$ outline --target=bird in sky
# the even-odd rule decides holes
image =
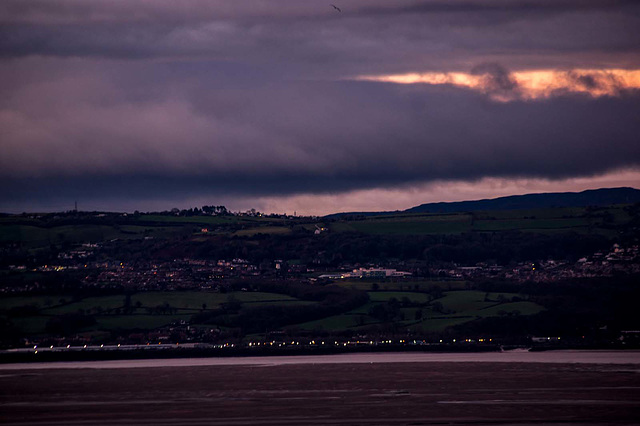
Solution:
[[[341,12],[341,9],[333,4],[330,5],[339,12]]]

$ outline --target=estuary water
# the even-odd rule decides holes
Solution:
[[[512,351],[481,353],[417,353],[413,352],[345,354],[310,356],[226,357],[151,359],[99,361],[57,362],[31,363],[0,364],[0,371],[55,369],[113,369],[179,367],[215,366],[270,366],[316,364],[432,363],[452,362],[461,363],[534,363],[576,364],[640,364],[640,351],[634,350],[617,351],[601,350],[566,350],[535,352],[523,350],[512,350]]]

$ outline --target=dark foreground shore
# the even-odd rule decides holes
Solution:
[[[573,425],[638,424],[640,417],[640,369],[639,365],[461,362],[407,363],[244,365],[137,368],[66,368],[0,371],[0,423],[10,425],[120,425],[137,424],[170,425],[371,425],[495,424],[508,425],[551,424]]]

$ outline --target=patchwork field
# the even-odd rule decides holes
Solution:
[[[0,314],[9,316],[13,325],[25,333],[38,335],[47,331],[51,321],[56,318],[77,320],[77,315],[96,319],[77,330],[84,332],[108,332],[116,330],[131,330],[150,331],[167,325],[175,321],[188,320],[195,314],[213,316],[209,326],[216,326],[215,313],[233,304],[233,312],[241,314],[255,308],[271,308],[284,309],[281,315],[292,309],[308,306],[317,306],[317,302],[297,299],[287,295],[274,293],[239,291],[225,294],[210,292],[185,291],[181,292],[141,292],[128,295],[113,295],[83,298],[76,301],[66,294],[26,297],[5,297],[0,300]],[[414,331],[427,333],[442,332],[449,326],[487,317],[502,317],[510,315],[532,315],[542,311],[543,307],[522,299],[516,293],[490,293],[466,290],[447,290],[436,294],[414,291],[415,286],[406,286],[404,291],[397,287],[392,291],[367,291],[369,300],[360,306],[342,313],[307,322],[295,323],[295,315],[284,326],[292,330],[306,330],[318,332],[341,332],[349,330],[366,330],[368,326],[381,327],[406,327]],[[225,317],[227,322],[216,324],[221,327],[228,326],[229,317]],[[452,282],[453,287],[463,287],[462,282]],[[268,315],[276,315],[275,311]]]
[[[592,215],[587,208],[558,208],[496,211],[486,211],[467,213],[434,214],[424,213],[409,214],[405,213],[368,216],[355,220],[334,222],[330,226],[334,232],[357,232],[374,235],[460,234],[470,232],[491,232],[520,231],[544,233],[563,231],[572,231],[581,233],[598,232],[606,234],[612,224],[621,225],[628,223],[631,219],[629,213],[619,206],[613,206]]]
[[[368,291],[369,302],[346,313],[329,317],[319,320],[295,325],[291,327],[309,330],[317,330],[337,332],[349,329],[365,329],[371,325],[386,328],[396,326],[403,326],[415,332],[432,333],[444,332],[447,327],[471,321],[478,318],[495,317],[505,317],[511,315],[533,315],[543,311],[543,307],[532,302],[520,300],[520,295],[513,293],[488,293],[477,291],[460,290],[443,292],[442,297],[434,297],[427,293],[419,293],[408,291]],[[512,299],[518,300],[512,303]]]
[[[18,216],[0,217],[0,244],[17,242],[32,247],[42,247],[52,244],[107,241],[114,239],[139,239],[144,237],[171,238],[177,235],[200,235],[203,227],[213,234],[220,234],[250,237],[257,234],[274,235],[290,234],[295,226],[312,233],[319,222],[309,218],[280,218],[241,216],[181,216],[153,214],[124,216],[111,214],[107,217],[91,216],[82,223],[70,224],[69,220],[57,220],[32,218]],[[335,220],[325,222],[331,232],[353,232],[371,235],[456,235],[472,232],[490,232],[521,231],[541,233],[554,233],[567,231],[611,235],[611,225],[619,226],[627,224],[632,218],[622,205],[599,209],[595,214],[586,208],[559,208],[451,213],[447,214],[405,213],[365,216],[354,220]]]
[[[128,297],[124,295],[115,295],[95,297],[87,297],[73,302],[70,296],[62,294],[58,295],[25,297],[0,297],[0,314],[10,315],[12,323],[28,334],[40,334],[46,332],[48,322],[53,318],[62,318],[76,315],[91,316],[96,322],[81,328],[82,332],[99,331],[112,331],[117,329],[149,331],[180,320],[188,320],[195,314],[215,311],[229,303],[237,304],[239,308],[266,306],[288,307],[309,305],[314,302],[303,301],[283,294],[256,292],[234,292],[226,294],[207,292],[144,292],[132,294]]]

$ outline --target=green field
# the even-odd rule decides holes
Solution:
[[[164,239],[180,236],[206,237],[199,231],[206,227],[211,235],[241,236],[250,238],[258,235],[283,235],[292,233],[296,229],[311,233],[319,223],[309,218],[288,219],[242,216],[181,216],[153,214],[128,216],[110,214],[106,215],[85,216],[76,224],[69,218],[44,218],[40,219],[18,216],[0,217],[0,243],[19,243],[25,247],[47,247],[51,245],[96,242],[117,239],[128,240],[149,237]],[[633,217],[621,205],[593,210],[582,208],[559,208],[493,211],[483,211],[471,213],[432,214],[424,213],[401,213],[389,215],[368,216],[354,220],[340,219],[325,223],[331,233],[352,232],[375,236],[430,235],[457,235],[473,232],[499,232],[518,231],[551,234],[562,232],[575,232],[583,234],[596,234],[610,237],[616,235],[616,231],[611,227],[627,225]]]
[[[473,231],[494,231],[517,230],[527,231],[569,229],[584,228],[588,228],[590,221],[586,218],[555,218],[551,219],[509,219],[481,220],[474,222]]]
[[[506,303],[492,306],[478,310],[471,310],[464,313],[481,317],[501,316],[502,315],[516,312],[520,315],[534,315],[544,310],[544,308],[534,303],[525,301],[521,302]]]
[[[140,239],[144,237],[167,238],[186,232],[191,232],[180,227],[148,226],[125,225],[121,226],[99,225],[70,225],[50,227],[43,227],[27,225],[7,224],[0,224],[0,243],[19,242],[29,247],[36,247],[47,246],[51,244],[74,243],[94,243],[114,239]]]
[[[97,318],[97,324],[94,328],[101,330],[128,329],[131,330],[137,329],[144,330],[150,330],[171,324],[173,322],[179,320],[187,320],[190,318],[190,314],[169,314],[167,315],[129,315],[107,316],[102,316]]]
[[[373,324],[379,321],[366,315],[354,314],[342,314],[338,315],[332,316],[318,320],[295,325],[291,328],[295,328],[305,330],[340,331]]]
[[[204,292],[147,292],[134,294],[131,299],[134,305],[139,301],[144,306],[155,306],[167,303],[176,308],[183,309],[201,309],[203,304],[207,304],[207,309],[217,308],[220,304],[227,302],[231,296],[242,303],[251,303],[271,301],[287,302],[298,300],[289,296],[273,293],[251,292],[235,292],[227,294]]]
[[[67,300],[71,300],[70,296],[63,294],[48,296],[10,296],[0,297],[0,313],[7,311],[12,308],[31,306],[41,309],[59,304],[61,299]]]
[[[330,224],[330,229],[334,232],[357,232],[373,235],[386,235],[459,234],[469,232],[488,232],[511,231],[538,232],[543,234],[560,231],[570,231],[582,233],[591,233],[610,234],[606,224],[627,224],[632,218],[621,206],[613,206],[591,213],[585,208],[556,208],[517,210],[483,211],[471,213],[434,214],[422,213],[369,216],[356,220],[341,220]]]
[[[11,319],[12,323],[22,332],[26,334],[39,334],[44,332],[46,325],[50,318],[51,317],[45,316],[33,316],[29,317],[20,317]]]
[[[495,302],[485,301],[486,292],[474,291],[459,291],[455,292],[445,292],[445,296],[438,300],[444,307],[444,308],[454,312],[462,312],[472,310],[476,310],[488,307],[495,304]]]
[[[35,226],[7,224],[0,226],[0,242],[12,242],[17,241],[30,246],[38,246],[59,243],[71,242],[73,243],[102,241],[106,239],[120,238],[126,235],[115,228],[107,225],[70,225],[47,228]]]
[[[167,325],[177,320],[189,320],[193,314],[218,309],[231,300],[238,302],[240,307],[275,306],[289,307],[311,305],[316,302],[304,301],[282,294],[259,292],[236,292],[225,294],[209,292],[186,291],[182,292],[143,292],[132,294],[129,300],[129,309],[125,310],[126,299],[124,295],[89,297],[74,301],[64,294],[45,296],[21,297],[7,297],[0,299],[0,311],[7,315],[10,309],[25,306],[37,307],[37,314],[29,313],[24,316],[11,316],[11,323],[25,334],[43,334],[48,321],[57,316],[81,313],[95,318],[96,322],[81,331],[150,330]],[[366,330],[368,326],[379,325],[384,326],[390,324],[370,315],[374,306],[395,303],[399,308],[399,317],[392,321],[402,327],[424,332],[442,332],[449,326],[463,323],[478,318],[512,315],[532,315],[542,311],[542,307],[526,300],[511,301],[519,295],[512,293],[489,293],[467,290],[446,290],[441,298],[432,300],[432,296],[427,293],[395,290],[391,291],[368,291],[369,301],[361,306],[344,313],[304,323],[288,325],[288,329],[330,331],[337,332],[349,330]]]
[[[202,228],[207,228],[212,235],[221,234],[244,236],[250,237],[259,234],[273,235],[291,233],[289,223],[305,224],[304,220],[285,220],[278,218],[239,216],[181,216],[153,214],[149,215],[131,215],[107,214],[105,215],[86,215],[73,224],[74,219],[65,217],[55,218],[48,216],[39,219],[19,216],[0,217],[0,244],[9,243],[18,243],[25,247],[47,247],[53,244],[95,243],[116,239],[128,240],[133,239],[141,239],[147,237],[165,239],[188,235],[207,235],[200,232]],[[307,223],[306,227],[316,228]]]
[[[235,292],[224,294],[218,293],[190,291],[186,292],[140,292],[130,296],[128,311],[125,311],[126,295],[117,295],[88,297],[73,302],[67,294],[43,296],[21,297],[5,297],[0,299],[0,314],[10,315],[10,310],[22,307],[32,307],[30,312],[21,316],[12,315],[10,321],[22,332],[28,334],[37,334],[44,333],[47,322],[57,316],[76,314],[92,315],[97,323],[84,329],[85,331],[94,330],[136,329],[151,330],[171,323],[176,320],[188,320],[193,314],[207,310],[219,309],[224,304],[232,300],[238,302],[240,307],[273,306],[303,306],[315,303],[301,300],[282,294],[259,292]],[[31,312],[36,308],[36,313]]]
[[[428,294],[405,291],[369,291],[369,302],[344,314],[336,315],[318,320],[296,325],[291,327],[307,330],[317,330],[338,332],[351,329],[366,330],[367,326],[386,324],[382,321],[368,315],[374,306],[387,303],[394,298],[400,304],[406,300],[414,306],[400,308],[400,318],[393,321],[398,325],[417,332],[431,333],[442,332],[448,327],[471,321],[477,318],[498,317],[509,315],[533,315],[545,310],[542,306],[526,301],[511,302],[512,298],[521,296],[514,293],[489,293],[478,291],[461,290],[445,292],[442,298],[431,300]],[[436,302],[442,306],[442,310],[435,311],[434,307]],[[422,319],[416,320],[416,314],[420,310]]]
[[[124,296],[104,296],[102,297],[89,297],[76,302],[66,304],[62,304],[48,309],[44,309],[39,312],[45,315],[61,315],[83,311],[87,313],[91,312],[95,313],[120,308],[124,306]]]
[[[406,327],[410,330],[421,333],[434,333],[443,332],[446,328],[461,324],[468,322],[474,318],[458,316],[459,317],[454,317],[432,318],[424,320],[420,322],[409,325]]]
[[[241,303],[249,304],[253,306],[257,305],[291,303],[299,304],[306,303],[286,295],[258,292],[238,292],[226,294],[202,292],[142,292],[131,295],[130,306],[140,311],[150,307],[154,307],[166,304],[178,310],[201,310],[205,304],[207,309],[213,309],[228,301],[231,297]],[[102,313],[125,306],[125,295],[120,295],[93,297],[88,297],[78,301],[72,302],[70,297],[65,295],[54,295],[50,296],[6,297],[0,299],[0,311],[7,311],[12,308],[27,306],[33,306],[39,309],[40,313],[44,315],[61,315],[80,312],[91,313]]]
[[[371,302],[377,302],[388,301],[391,299],[395,299],[400,301],[406,298],[413,303],[428,303],[431,299],[430,295],[425,293],[405,292],[368,292],[369,297]]]
[[[472,222],[472,216],[468,214],[451,214],[449,215],[411,215],[377,216],[371,217],[364,220],[334,223],[329,226],[331,230],[337,232],[358,232],[375,235],[434,234],[457,234],[470,231]]]
[[[271,235],[276,234],[287,234],[291,233],[291,229],[287,227],[277,226],[261,226],[263,227],[258,227],[240,230],[235,232],[234,235],[243,236],[253,236],[257,234],[267,234]]]
[[[459,290],[463,290],[467,288],[468,283],[464,281],[414,281],[402,279],[397,281],[387,280],[339,280],[336,284],[343,287],[356,289],[360,290],[369,291],[373,289],[374,284],[377,286],[379,291],[425,291],[433,287],[437,287],[444,291]]]

